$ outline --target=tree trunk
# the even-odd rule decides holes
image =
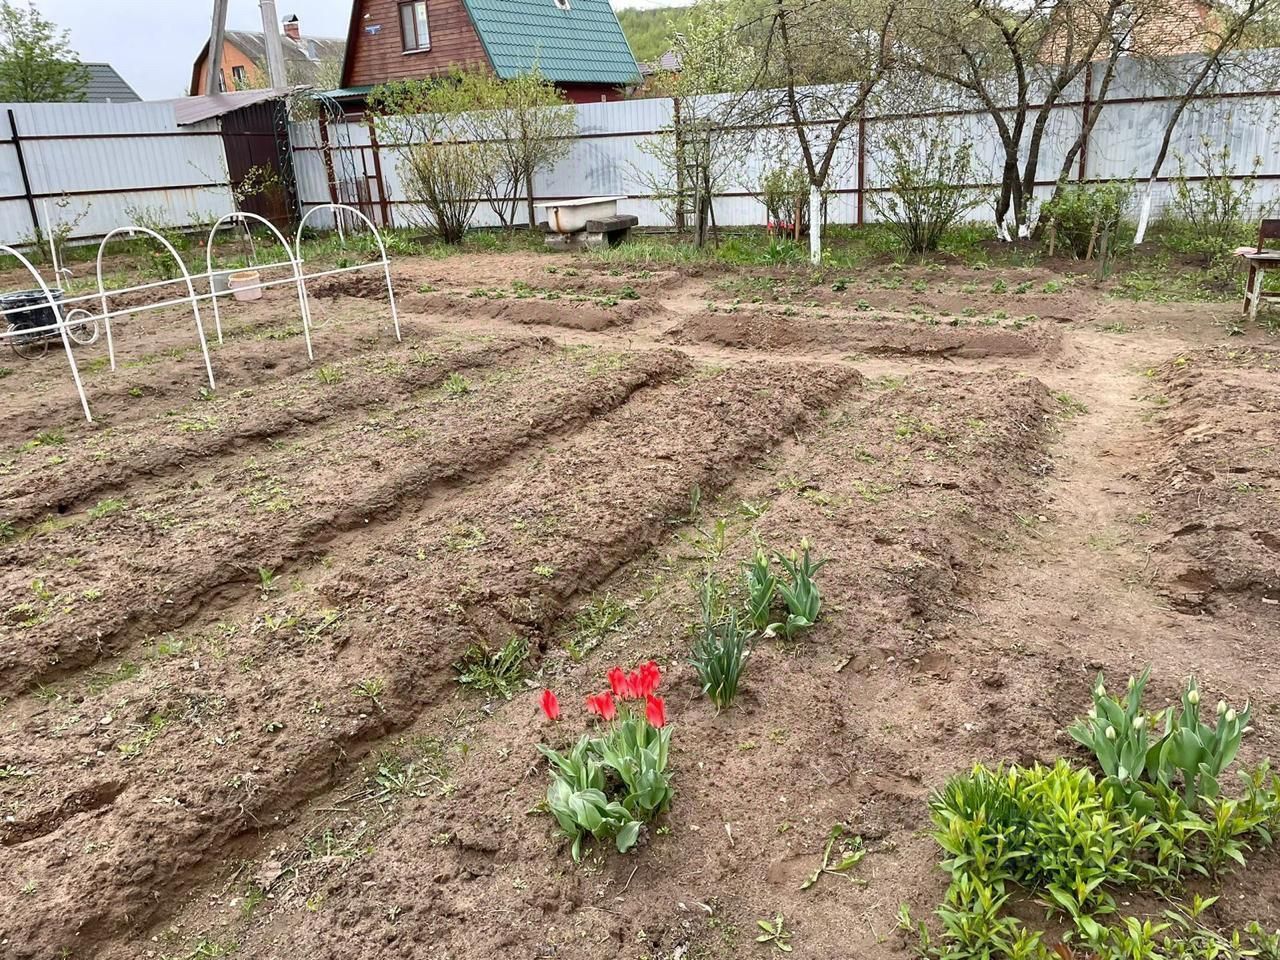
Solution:
[[[527,168],[524,173],[528,225],[530,230],[536,229],[533,180],[533,171]]]

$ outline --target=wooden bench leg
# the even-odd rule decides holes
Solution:
[[[1248,318],[1250,322],[1256,322],[1256,319],[1265,273],[1264,267],[1258,266],[1254,272],[1252,287],[1252,293],[1248,302],[1249,307]]]

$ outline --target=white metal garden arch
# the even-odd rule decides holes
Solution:
[[[221,293],[214,288],[213,247],[216,232],[226,222],[252,220],[262,223],[271,230],[290,259],[276,263],[271,263],[260,266],[254,265],[251,269],[260,270],[291,265],[293,272],[293,281],[296,285],[308,359],[314,360],[310,331],[310,318],[301,266],[300,250],[291,248],[286,238],[275,225],[260,215],[243,211],[235,211],[220,218],[210,230],[206,246],[206,266],[218,342],[222,344],[222,335],[218,297],[233,292],[229,290]],[[271,281],[241,289],[259,289],[277,284],[283,281]]]
[[[315,206],[304,215],[298,227],[295,239],[295,247],[299,268],[303,261],[301,244],[303,232],[309,219],[320,210],[333,211],[340,230],[340,219],[335,215],[339,212],[349,213],[357,217],[367,225],[372,233],[380,251],[380,261],[337,268],[312,274],[302,274],[304,312],[309,317],[310,311],[305,289],[305,280],[361,270],[381,265],[385,276],[394,330],[397,341],[402,341],[386,249],[379,231],[369,218],[356,208],[344,204],[328,203]]]
[[[73,378],[87,422],[93,422],[86,396],[72,349],[66,322],[59,303],[37,270],[25,256],[9,245],[0,244],[0,253],[11,255],[21,263],[35,279],[41,292],[47,300],[55,318],[55,324],[18,331],[0,330],[0,339],[18,336],[24,336],[56,329],[60,332]],[[0,311],[0,316],[6,316],[10,313],[29,310],[29,306]]]
[[[207,342],[198,306],[198,298],[190,274],[185,263],[170,242],[154,230],[136,226],[114,228],[101,241],[98,251],[96,265],[96,276],[102,312],[101,318],[105,325],[111,371],[117,370],[111,326],[111,316],[120,316],[189,302],[192,308],[210,388],[216,388]],[[177,263],[188,291],[188,297],[114,311],[108,309],[107,293],[103,281],[103,256],[107,245],[114,236],[125,233],[144,233],[159,242]],[[115,293],[130,292],[167,285],[177,281],[166,280],[128,288]]]

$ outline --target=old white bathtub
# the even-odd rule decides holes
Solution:
[[[617,202],[627,198],[620,196],[589,197],[538,205],[551,231],[558,233],[575,233],[584,229],[588,220],[598,219],[615,216],[617,212]]]

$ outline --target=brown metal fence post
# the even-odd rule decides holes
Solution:
[[[33,226],[35,240],[37,245],[42,244],[42,230],[38,216],[33,193],[20,137],[18,132],[14,110],[8,108],[7,113],[13,143],[15,147],[23,187]]]
[[[372,151],[374,170],[374,177],[379,196],[379,205],[383,226],[391,227],[391,215],[382,168],[380,157],[380,146],[373,117],[366,113],[366,120],[369,132]]]

